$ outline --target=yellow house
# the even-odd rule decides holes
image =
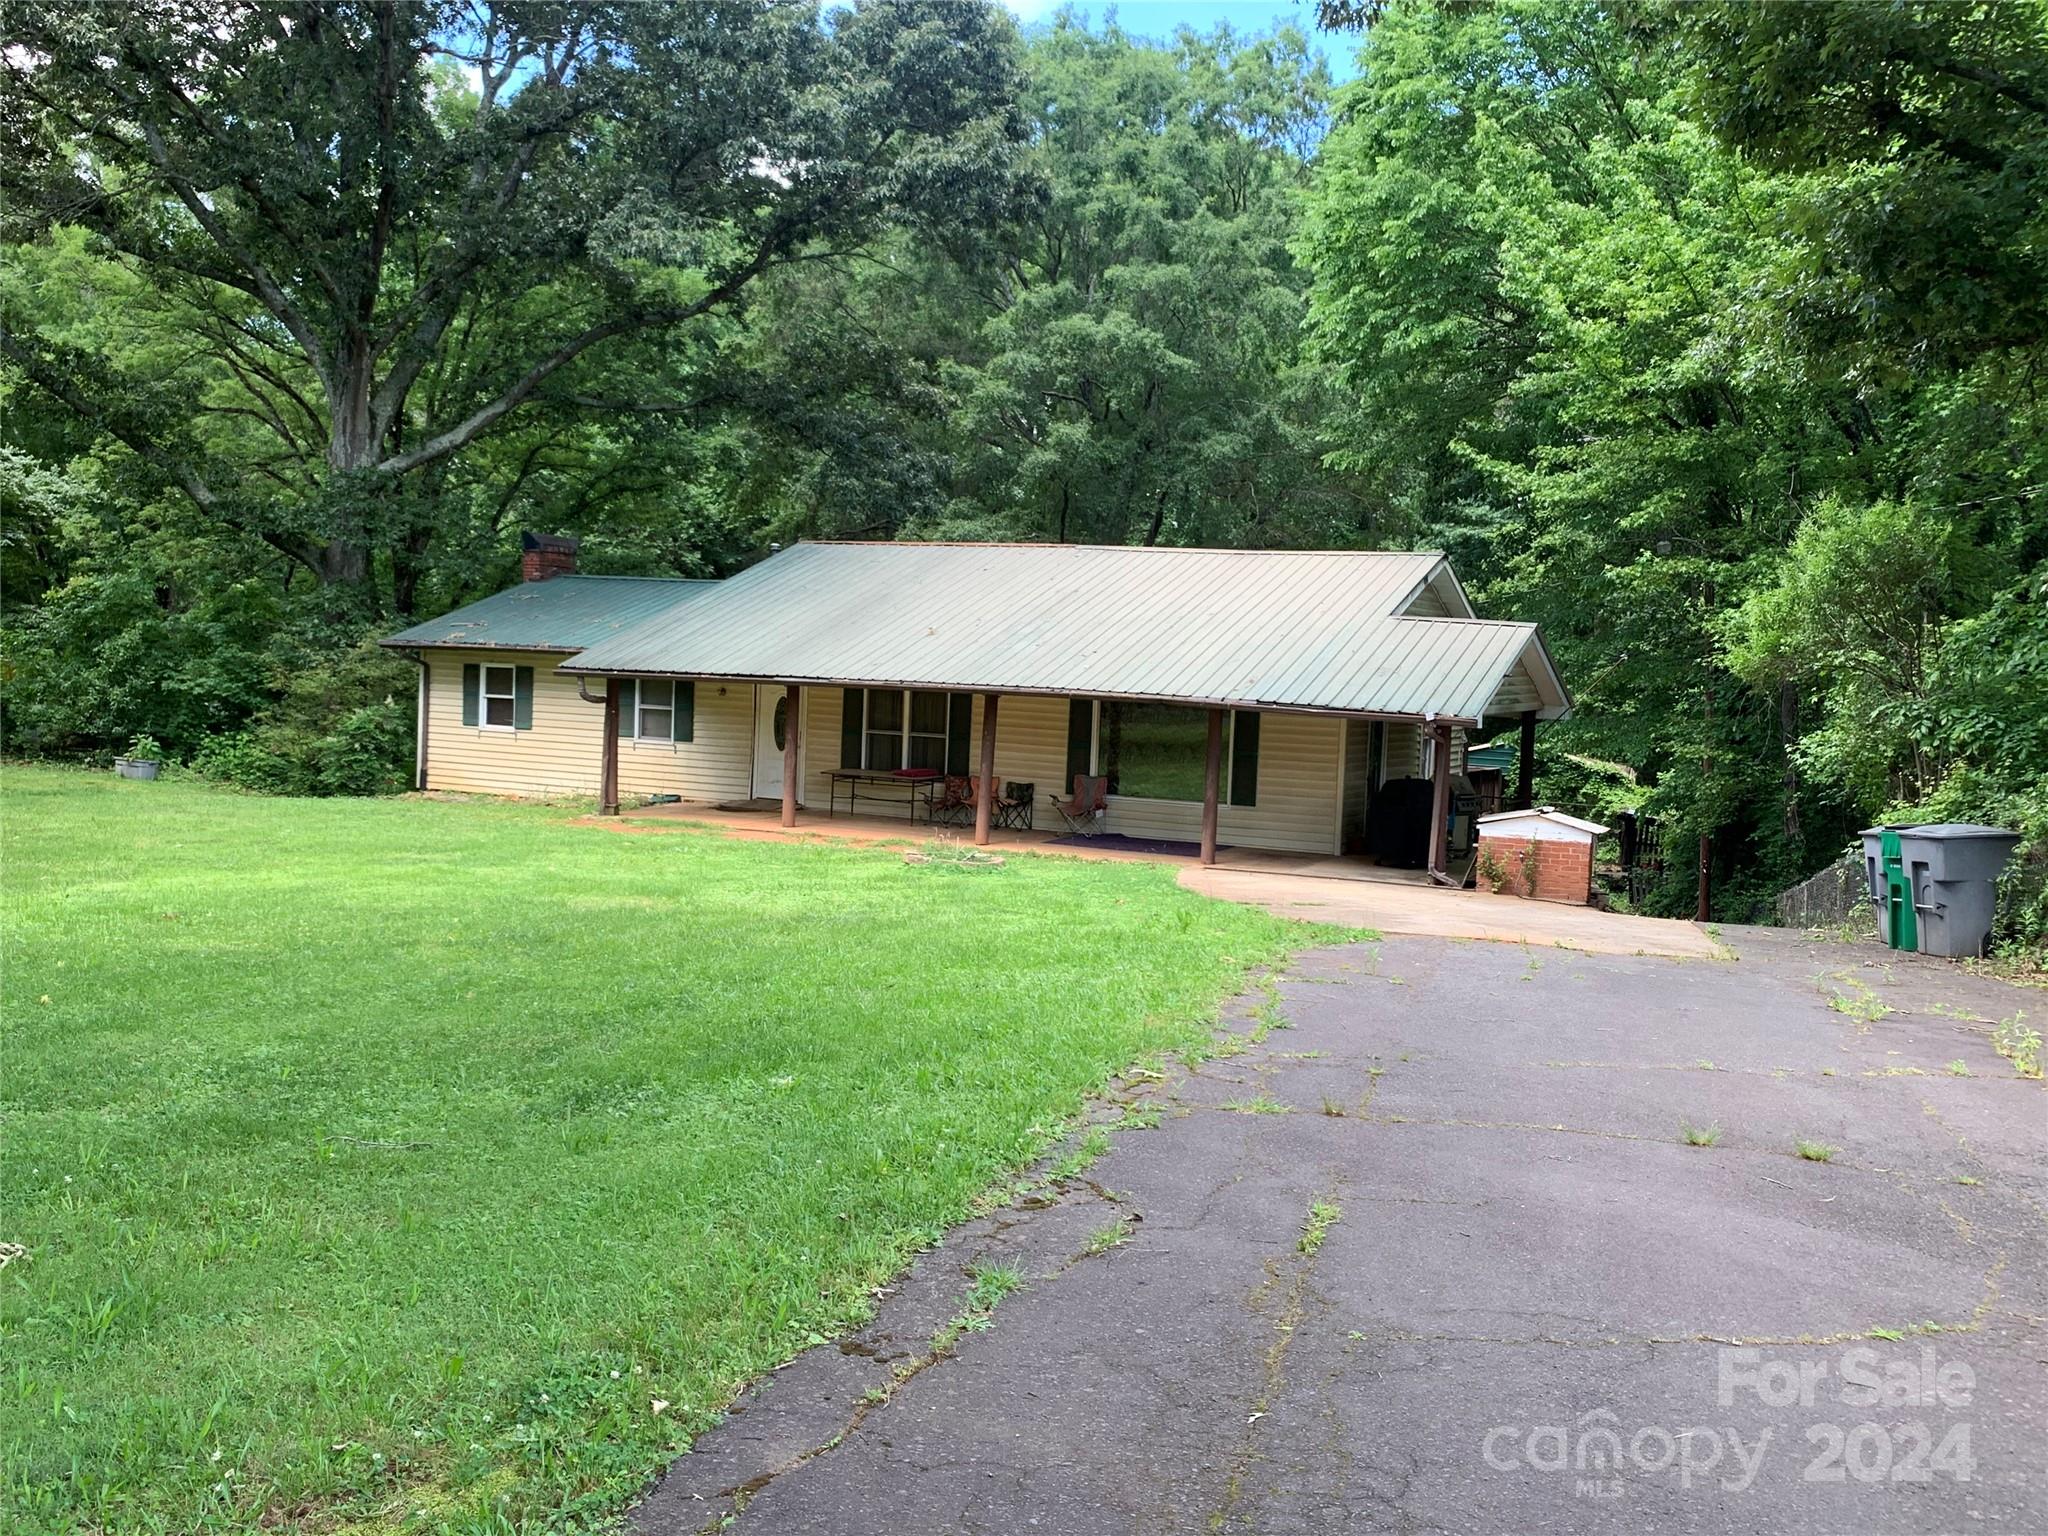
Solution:
[[[525,583],[385,640],[420,662],[419,787],[514,794],[595,793],[607,811],[658,796],[711,806],[777,806],[792,826],[799,811],[970,821],[984,842],[993,822],[1186,849],[1211,861],[1218,845],[1379,858],[1446,871],[1465,733],[1514,719],[1529,746],[1536,721],[1566,714],[1570,701],[1534,625],[1477,619],[1443,556],[1432,553],[1246,551],[1018,544],[802,543],[721,582],[575,575],[573,542],[528,536]]]

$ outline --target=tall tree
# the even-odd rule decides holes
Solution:
[[[2048,171],[2048,2],[2028,0],[1969,6],[1917,0],[1879,6],[1832,0],[1782,6],[1703,0],[1669,11],[1695,73],[1695,99],[1708,124],[1732,147],[1770,169],[1808,174],[1793,230],[1800,236],[1805,278],[1790,314],[1826,343],[1886,353],[1903,366],[1964,366],[1981,351],[2048,344],[2048,201],[2039,192]]]
[[[338,589],[364,590],[378,554],[415,557],[434,531],[412,486],[539,405],[593,400],[593,372],[640,340],[687,347],[774,269],[857,247],[888,227],[947,229],[996,216],[1009,194],[1008,163],[1020,135],[1012,26],[983,0],[876,0],[823,14],[812,4],[319,0],[287,5],[31,0],[10,9],[0,129],[12,149],[0,162],[1,233],[27,241],[76,225],[151,287],[189,357],[167,377],[136,377],[13,301],[0,314],[0,357],[65,407],[140,455],[210,517],[263,539]],[[200,403],[222,408],[222,393],[262,445],[193,430]]]
[[[1286,249],[1314,149],[1327,122],[1328,68],[1292,27],[1259,37],[1184,29],[1166,46],[1145,46],[1113,26],[1092,34],[1069,11],[1029,43],[1032,162],[1049,191],[978,268],[979,287],[992,309],[971,356],[949,376],[961,399],[960,483],[953,514],[966,526],[1061,540],[1255,544],[1356,541],[1357,507],[1320,463],[1326,404],[1319,379],[1296,367],[1305,277]]]
[[[1783,189],[1744,167],[1684,115],[1684,61],[1669,43],[1642,47],[1597,6],[1571,0],[1492,8],[1394,6],[1367,37],[1362,79],[1347,93],[1297,249],[1317,273],[1309,304],[1313,341],[1358,403],[1345,456],[1408,515],[1420,539],[1450,546],[1486,598],[1543,624],[1574,682],[1580,711],[1555,744],[1638,769],[1674,839],[1717,836],[1721,872],[1777,857],[1802,820],[1785,809],[1777,709],[1742,688],[1721,657],[1720,622],[1792,534],[1804,504],[1853,458],[1852,446],[1771,350],[1753,350],[1750,301],[1772,253],[1765,229]],[[1667,904],[1690,908],[1689,884],[1674,880]]]

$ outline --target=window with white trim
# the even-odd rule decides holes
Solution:
[[[865,768],[895,770],[904,766],[904,695],[900,690],[866,690]]]
[[[972,709],[971,694],[928,690],[878,689],[847,689],[844,695],[842,767],[890,771],[908,768],[933,772],[969,772],[968,747]]]
[[[638,740],[672,742],[674,733],[674,704],[675,684],[673,680],[644,679],[639,682],[636,698],[635,736]]]
[[[485,665],[482,669],[482,724],[487,727],[510,729],[517,728],[517,669],[512,666]]]
[[[943,692],[914,691],[909,694],[909,707],[905,741],[905,768],[943,772],[947,764],[948,695]]]

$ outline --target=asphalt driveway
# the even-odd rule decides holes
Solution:
[[[1987,1020],[2048,1016],[2048,996],[1961,975],[1942,963],[1759,931],[1730,933],[1737,961],[1681,961],[1411,937],[1316,952],[1235,1012],[1233,1054],[1123,1089],[1107,1151],[1086,1168],[957,1231],[887,1295],[862,1335],[808,1352],[756,1390],[652,1491],[634,1517],[645,1532],[879,1533],[1426,1532],[2042,1532],[2048,1524],[2048,1096],[1992,1051]],[[985,1315],[970,1298],[992,1265],[1023,1280]],[[1797,1155],[1800,1141],[1835,1149],[1824,1163]]]

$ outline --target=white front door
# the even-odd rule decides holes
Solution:
[[[753,782],[753,795],[758,798],[780,798],[783,790],[784,764],[788,706],[786,690],[778,686],[757,686],[755,690],[755,740]]]

